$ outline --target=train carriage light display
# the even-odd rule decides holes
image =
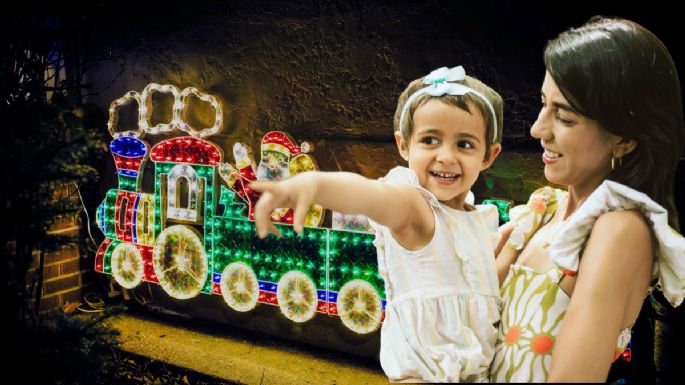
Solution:
[[[500,221],[500,225],[501,224],[505,223],[510,221],[509,213],[510,209],[514,206],[514,201],[508,199],[498,198],[492,198],[483,200],[482,204],[488,204],[493,205],[498,208],[498,213]]]
[[[282,313],[286,318],[299,323],[308,321],[315,315],[318,302],[316,285],[308,275],[298,270],[293,270],[283,274],[278,283],[277,299],[279,307]]]
[[[259,297],[259,283],[255,274],[250,266],[241,262],[234,262],[226,266],[221,275],[220,287],[222,295],[228,306],[237,311],[242,312],[246,312],[251,310],[257,305]]]
[[[382,314],[382,306],[381,299],[377,291],[371,284],[364,280],[357,279],[345,283],[338,294],[336,305],[337,305],[337,311],[343,323],[350,329],[362,333],[368,333],[374,331],[380,326]]]

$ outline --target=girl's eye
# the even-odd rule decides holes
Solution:
[[[421,141],[422,143],[430,145],[438,144],[438,140],[436,138],[432,137],[424,137]]]
[[[472,142],[467,141],[459,141],[458,143],[458,147],[466,149],[472,149],[476,147],[471,143]]]

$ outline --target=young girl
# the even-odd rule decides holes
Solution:
[[[490,166],[501,150],[502,102],[500,95],[476,79],[466,76],[462,67],[442,68],[411,83],[400,96],[394,120],[395,138],[399,151],[410,167],[395,167],[381,180],[371,180],[352,173],[307,172],[279,183],[261,182],[251,183],[251,188],[264,193],[256,206],[255,217],[259,236],[264,237],[270,232],[280,234],[268,218],[271,210],[278,207],[295,207],[294,231],[301,232],[305,215],[312,201],[344,214],[364,214],[375,223],[379,271],[386,284],[386,316],[381,332],[380,365],[392,382],[450,382],[486,380],[496,338],[500,303],[493,244],[497,223],[497,210],[492,206],[482,212],[464,201],[480,171]]]
[[[617,380],[609,375],[612,362],[622,356],[631,357],[626,350],[631,332],[650,287],[660,288],[671,305],[679,306],[685,297],[685,239],[677,233],[677,214],[673,203],[673,184],[675,167],[685,147],[685,129],[678,73],[668,50],[658,38],[640,25],[624,19],[595,19],[578,28],[570,29],[548,43],[544,57],[546,72],[541,91],[542,109],[530,133],[541,142],[545,177],[552,183],[569,186],[567,191],[546,187],[534,193],[526,206],[515,211],[504,237],[508,245],[496,258],[502,285],[503,310],[491,379],[497,382],[601,382]]]

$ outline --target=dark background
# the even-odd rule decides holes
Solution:
[[[261,138],[267,131],[282,130],[291,134],[297,143],[307,141],[315,145],[314,155],[321,170],[346,170],[377,178],[401,162],[392,139],[392,120],[398,95],[410,81],[443,66],[463,65],[467,72],[499,91],[505,100],[504,153],[474,188],[477,198],[504,197],[522,203],[534,189],[545,184],[538,145],[527,133],[539,110],[539,91],[544,74],[542,55],[546,42],[570,26],[579,26],[594,15],[619,16],[634,20],[654,32],[669,48],[678,67],[682,68],[682,44],[678,43],[680,19],[674,9],[665,2],[601,4],[566,2],[423,1],[264,1],[226,1],[196,2],[96,2],[86,4],[73,15],[62,17],[63,30],[79,36],[73,44],[84,49],[89,65],[83,68],[83,100],[105,112],[110,102],[131,90],[141,91],[149,83],[174,84],[181,89],[190,85],[217,97],[224,106],[224,129],[220,135],[208,138],[224,149],[224,160],[233,162],[231,147],[238,140],[250,146],[257,155]],[[190,122],[195,126],[209,126],[213,123],[212,111],[197,105]],[[152,116],[153,124],[168,120],[170,113],[160,102]],[[135,114],[122,111],[121,130],[135,127]],[[115,185],[112,166],[105,163],[104,189]],[[169,136],[148,136],[144,139],[153,144]],[[146,192],[153,186],[146,180]]]
[[[248,144],[257,155],[261,138],[267,131],[282,130],[292,134],[298,144],[305,140],[316,145],[314,154],[321,170],[347,170],[377,178],[401,162],[392,140],[392,120],[398,95],[410,81],[438,67],[463,65],[467,72],[499,91],[505,100],[504,151],[486,177],[495,183],[490,187],[481,181],[476,197],[499,196],[523,202],[533,189],[545,183],[539,145],[527,133],[539,110],[539,92],[544,73],[542,55],[546,42],[567,28],[580,25],[594,15],[621,16],[640,23],[661,38],[671,52],[681,74],[683,69],[682,14],[665,1],[607,4],[570,2],[416,1],[297,1],[291,0],[215,1],[192,2],[151,1],[99,1],[59,4],[55,2],[29,1],[12,4],[25,17],[57,14],[55,30],[60,36],[68,79],[80,81],[80,101],[96,123],[96,129],[106,133],[106,112],[110,103],[130,90],[141,92],[148,83],[174,84],[181,89],[192,86],[217,97],[224,107],[224,128],[221,134],[208,138],[223,148],[226,161],[233,162],[231,147],[237,140]],[[285,335],[296,340],[321,326],[323,336],[329,325],[314,324],[305,330],[274,317],[275,308],[260,306],[267,334],[286,329]],[[108,189],[117,187],[112,159],[107,157],[99,165],[102,177],[94,194],[84,196],[91,214]],[[204,311],[204,317],[219,318],[227,316],[218,296],[204,296],[195,303],[184,304],[193,311]],[[211,113],[198,104],[190,122],[196,126],[212,125]],[[683,213],[684,167],[676,180],[677,200]],[[121,128],[130,130],[135,124],[135,113],[122,111]],[[153,116],[153,124],[168,120],[168,111],[162,104]],[[340,335],[349,346],[371,346],[356,336]],[[152,163],[148,162],[143,192],[152,192]],[[183,135],[178,132],[168,135],[144,137],[152,145],[167,137]],[[182,306],[177,301],[169,306]]]

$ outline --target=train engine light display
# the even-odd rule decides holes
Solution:
[[[249,146],[236,142],[232,149],[235,165],[224,161],[222,149],[203,138],[220,132],[224,114],[218,100],[193,88],[179,89],[174,86],[153,84],[147,86],[140,95],[133,90],[111,104],[108,128],[113,137],[110,147],[117,170],[119,188],[109,190],[96,212],[96,221],[105,237],[96,254],[95,271],[111,275],[122,287],[132,289],[144,282],[159,284],[171,298],[185,300],[204,294],[222,296],[227,307],[237,312],[249,312],[262,304],[277,306],[282,316],[295,323],[306,323],[318,314],[340,318],[340,327],[363,335],[376,331],[384,318],[385,299],[384,284],[378,273],[373,236],[363,225],[336,226],[334,230],[321,227],[325,214],[324,207],[312,205],[306,219],[304,231],[298,235],[292,230],[293,210],[288,208],[275,209],[270,217],[285,237],[259,239],[256,234],[252,209],[260,194],[249,189],[249,182],[256,180],[279,180],[319,168],[312,154],[314,146],[307,142],[298,143],[283,131],[268,131],[262,139],[258,167]],[[206,128],[194,128],[184,120],[188,114],[188,99],[190,95],[209,104],[215,111],[214,126]],[[152,125],[152,96],[156,91],[173,95],[173,115],[170,122]],[[138,130],[118,131],[117,113],[122,106],[135,102],[138,106]],[[141,191],[142,171],[148,156],[154,164],[154,194]],[[146,134],[170,133],[181,130],[186,136],[167,138],[150,147],[141,138]],[[355,218],[355,222],[364,223],[364,218]]]

